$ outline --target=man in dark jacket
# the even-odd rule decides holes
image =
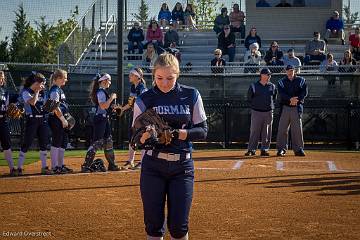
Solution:
[[[175,24],[171,22],[169,30],[165,33],[164,40],[164,47],[165,49],[170,47],[170,46],[173,42],[177,47],[179,44],[179,36],[175,28]]]
[[[230,27],[229,25],[225,25],[223,31],[219,34],[218,41],[218,48],[222,50],[223,55],[229,55],[229,62],[233,62],[235,58],[235,35],[232,31],[231,33]]]
[[[230,25],[230,20],[228,14],[227,8],[222,8],[221,10],[221,14],[217,16],[214,22],[214,25],[213,30],[218,34],[222,31],[225,25]]]
[[[133,54],[135,53],[134,49],[138,48],[138,53],[141,54],[143,53],[143,46],[142,41],[144,41],[144,35],[143,31],[140,27],[140,26],[139,22],[135,22],[133,27],[129,32],[127,37],[129,42],[128,45],[128,53],[132,53]]]

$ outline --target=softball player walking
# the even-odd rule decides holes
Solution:
[[[277,92],[275,85],[270,82],[271,72],[268,68],[263,68],[260,73],[260,80],[256,82],[251,84],[248,91],[248,99],[250,103],[251,107],[251,120],[250,135],[248,147],[248,151],[244,154],[247,156],[251,156],[255,155],[259,140],[261,139],[261,156],[269,156],[269,151],[271,140],[272,132],[273,114],[274,106],[274,102],[276,98]]]
[[[294,66],[288,65],[286,68],[286,76],[278,82],[278,89],[280,98],[281,114],[279,122],[277,138],[277,150],[278,148],[277,156],[285,156],[288,145],[288,132],[290,126],[291,132],[291,136],[293,148],[294,152],[296,156],[305,156],[302,126],[302,117],[304,100],[308,94],[308,90],[305,79],[296,75]]]
[[[8,164],[10,171],[10,176],[14,176],[17,174],[16,170],[14,166],[14,162],[12,157],[11,142],[10,135],[10,131],[6,114],[7,108],[9,104],[9,94],[6,89],[6,84],[5,73],[2,71],[0,71],[0,138],[1,146],[3,150],[4,154],[4,158],[5,158]]]
[[[147,109],[152,108],[177,132],[170,144],[162,147],[157,146],[154,150],[147,150],[142,161],[140,184],[141,195],[143,204],[145,229],[147,234],[147,239],[162,240],[165,232],[164,224],[165,218],[165,202],[167,199],[167,224],[172,239],[180,239],[184,240],[188,239],[188,228],[189,216],[193,194],[194,176],[194,166],[192,156],[192,145],[191,141],[199,139],[206,139],[207,131],[206,117],[201,97],[199,93],[196,89],[181,85],[177,81],[180,72],[178,60],[172,54],[163,54],[159,56],[154,65],[153,75],[155,87],[140,95],[136,101],[134,108],[134,119]],[[140,140],[142,144],[150,137],[146,131],[142,136]]]
[[[54,173],[60,174],[73,172],[73,170],[64,165],[64,156],[65,150],[69,140],[67,126],[68,128],[68,123],[64,116],[69,113],[69,108],[66,99],[65,94],[62,88],[67,82],[67,72],[63,70],[58,69],[52,74],[51,79],[52,85],[49,91],[49,97],[50,99],[60,103],[59,107],[53,112],[49,114],[48,122],[52,133],[52,140],[50,153],[51,159],[51,167]]]
[[[26,152],[27,152],[33,141],[35,136],[37,136],[39,144],[40,152],[40,158],[42,167],[41,170],[41,174],[52,174],[52,171],[48,168],[46,163],[47,157],[47,147],[49,139],[49,130],[45,112],[42,108],[46,100],[45,88],[46,80],[44,76],[40,73],[33,72],[25,81],[21,94],[20,99],[24,104],[26,116],[25,132],[19,154],[18,167],[18,175],[23,175],[23,166],[25,159]]]
[[[109,95],[106,90],[110,87],[111,83],[111,76],[106,73],[102,74],[98,74],[93,81],[91,88],[90,96],[92,101],[96,106],[96,113],[93,120],[95,128],[94,129],[94,138],[93,144],[89,147],[86,155],[85,160],[81,168],[81,172],[91,172],[91,165],[95,157],[96,153],[99,149],[104,148],[105,159],[109,162],[108,169],[110,171],[119,171],[120,169],[115,162],[115,158],[113,146],[113,142],[111,134],[111,129],[110,124],[109,117],[112,111],[112,103],[117,97],[116,92]]]

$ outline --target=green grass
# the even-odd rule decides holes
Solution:
[[[25,165],[33,163],[40,161],[39,156],[39,152],[37,151],[30,151],[26,153],[25,164],[24,162]],[[85,157],[86,151],[87,150],[70,150],[65,152],[65,157]],[[0,166],[6,166],[8,165],[6,160],[4,159],[4,155],[0,153]],[[13,157],[15,166],[17,165],[18,159],[19,151],[13,151]],[[125,153],[128,151],[126,150],[116,150],[115,153]],[[48,161],[50,158],[50,151],[48,151]],[[100,154],[103,151],[99,151]]]

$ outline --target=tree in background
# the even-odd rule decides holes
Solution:
[[[191,0],[188,2],[194,5],[197,21],[200,21],[213,22],[218,14],[220,14],[220,10],[224,5],[225,4],[221,4],[216,0]]]
[[[348,6],[344,6],[343,10],[344,12],[344,19],[346,24],[354,24],[359,18],[359,12],[357,12],[351,13],[350,5],[346,5]]]
[[[0,62],[6,62],[10,61],[10,55],[8,47],[8,37],[5,37],[5,40],[1,40],[0,43]],[[0,33],[2,29],[0,26]]]
[[[147,22],[149,18],[149,9],[148,4],[144,1],[146,0],[141,0],[139,8],[139,12],[134,14],[132,14],[135,18],[136,20],[140,22],[143,27],[147,25]]]

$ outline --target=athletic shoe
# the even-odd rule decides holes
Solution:
[[[108,166],[108,171],[119,171],[122,169],[120,168],[116,165],[111,164],[111,165]]]
[[[133,161],[126,161],[126,162],[123,167],[125,169],[129,169],[130,167],[130,169],[135,167],[135,165]]]
[[[277,156],[284,157],[286,153],[286,152],[283,148],[282,150],[278,150],[277,155]]]
[[[22,168],[18,168],[17,171],[17,176],[23,176],[23,169]]]
[[[261,150],[261,154],[259,155],[264,156],[270,156],[269,152],[265,150]]]
[[[302,149],[300,150],[296,152],[295,151],[295,156],[302,156],[302,157],[306,156],[304,151]]]
[[[18,176],[17,175],[17,169],[16,168],[13,168],[10,170],[10,174],[8,174],[12,177]]]
[[[141,169],[141,162],[139,162],[132,168],[130,169],[135,170]]]
[[[54,174],[61,174],[62,172],[61,171],[61,167],[57,167],[59,166],[56,167],[53,169],[52,170]]]
[[[60,167],[61,171],[62,174],[73,173],[73,170],[69,168],[65,165],[62,165],[61,169]]]
[[[92,171],[92,169],[86,166],[82,165],[81,168],[81,172],[84,173],[91,173]]]
[[[245,154],[245,156],[252,156],[256,155],[256,151],[252,150],[248,150]]]
[[[55,173],[53,171],[46,166],[46,167],[41,169],[41,174],[44,175],[52,175]]]

